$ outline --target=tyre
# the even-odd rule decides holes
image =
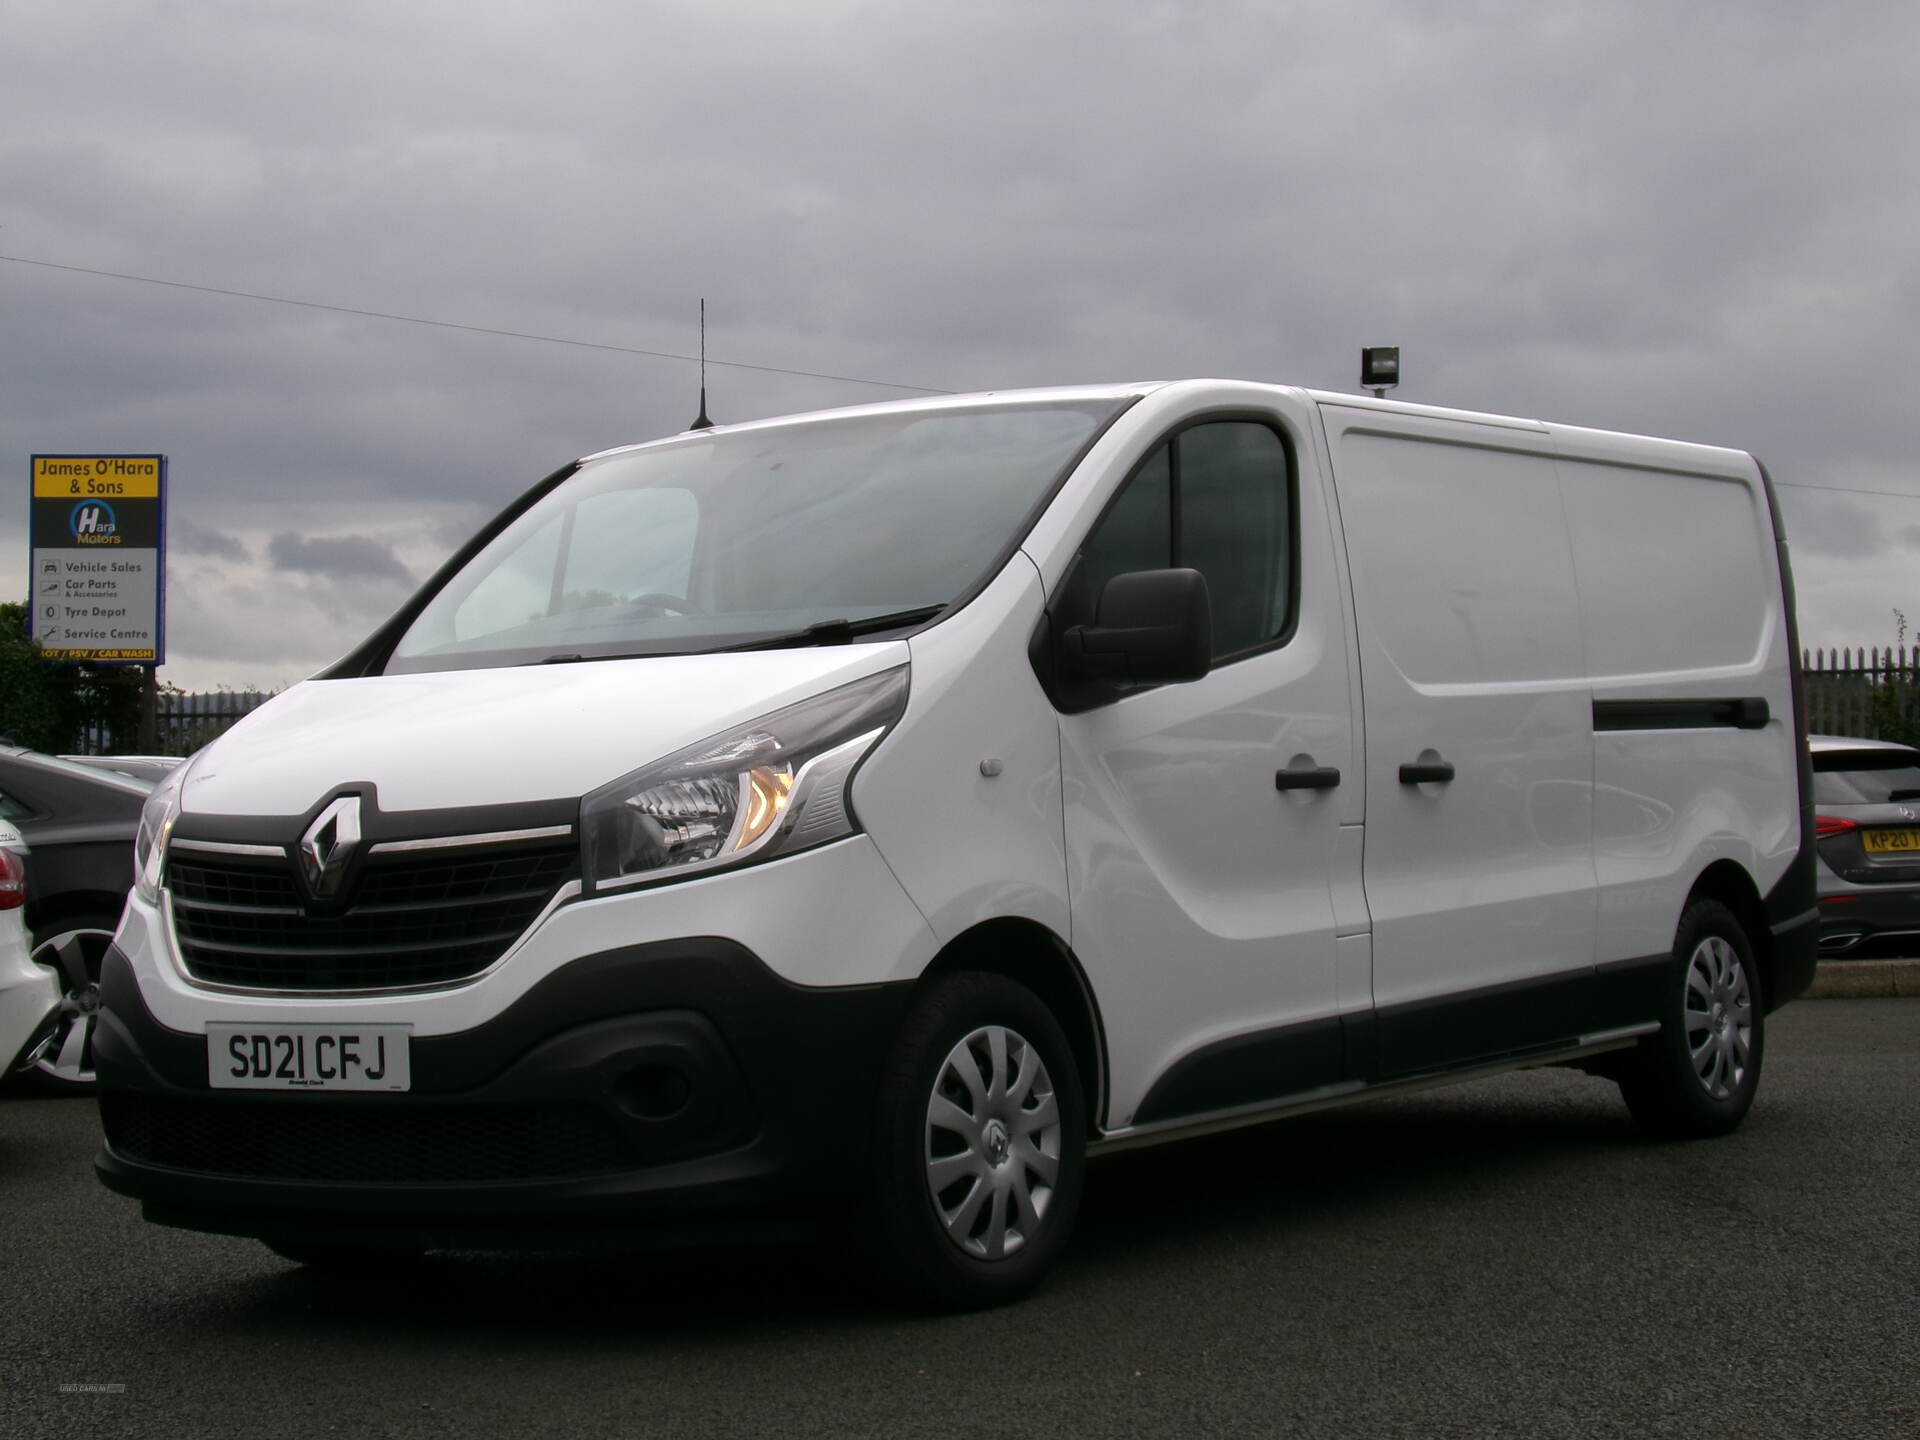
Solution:
[[[97,917],[67,918],[50,923],[33,934],[32,960],[57,971],[61,978],[61,998],[52,1031],[23,1058],[19,1071],[28,1084],[46,1094],[81,1096],[94,1093],[93,1032],[99,1008],[98,985],[102,961],[117,926],[117,918]]]
[[[950,1309],[978,1308],[1014,1300],[1038,1283],[1068,1238],[1079,1205],[1087,1124],[1080,1076],[1065,1035],[1047,1007],[1028,989],[997,975],[965,971],[934,981],[901,1026],[883,1078],[869,1175],[871,1203],[863,1227],[868,1254],[883,1285],[914,1302]]]
[[[1665,1138],[1698,1138],[1728,1133],[1740,1124],[1754,1100],[1764,1055],[1764,1022],[1758,972],[1750,940],[1733,912],[1716,900],[1696,900],[1684,912],[1677,935],[1673,962],[1665,980],[1660,1033],[1646,1038],[1622,1068],[1618,1081],[1631,1113],[1644,1131]]]

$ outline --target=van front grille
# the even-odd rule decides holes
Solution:
[[[528,927],[564,883],[578,874],[578,846],[569,838],[551,842],[370,855],[342,904],[321,906],[305,899],[289,858],[223,855],[176,848],[165,868],[178,947],[190,976],[214,984],[275,991],[387,990],[456,983],[488,969]]]

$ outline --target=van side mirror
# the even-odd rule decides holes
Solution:
[[[1204,677],[1210,670],[1212,643],[1210,602],[1205,578],[1195,569],[1176,568],[1120,574],[1108,581],[1100,597],[1095,625],[1069,627],[1061,638],[1062,667],[1075,677],[1137,684],[1191,681]]]

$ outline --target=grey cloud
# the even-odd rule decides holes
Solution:
[[[316,670],[347,652],[384,617],[384,607],[368,603],[366,587],[332,586],[299,577],[266,577],[172,587],[169,606],[169,664],[189,663],[210,682],[278,689]],[[272,623],[262,623],[261,616],[274,616]]]
[[[1920,310],[1919,208],[1904,176],[1920,127],[1905,97],[1920,11],[1868,7],[1458,4],[976,4],[959,11],[895,7],[880,26],[860,0],[680,7],[357,0],[275,6],[208,0],[189,19],[135,0],[39,8],[10,24],[0,84],[0,251],[197,283],[620,345],[692,351],[696,298],[708,296],[714,357],[954,388],[1214,372],[1352,389],[1360,344],[1402,344],[1406,398],[1731,444],[1759,452],[1778,478],[1903,485],[1915,446],[1897,358]],[[481,518],[567,458],[681,429],[694,412],[694,372],[674,362],[411,326],[0,264],[0,447],[167,451],[174,525],[231,535],[230,510],[279,498],[332,511],[257,526],[302,567],[397,582],[405,566],[387,541],[429,504]],[[1895,565],[1905,509],[1890,501],[1865,528],[1843,502],[1814,495],[1789,513],[1807,562]],[[891,397],[884,389],[715,368],[708,403],[721,420]],[[314,584],[276,592],[275,625],[297,626],[287,607],[338,603],[319,571],[281,568]],[[366,540],[333,569],[302,535]],[[58,93],[82,59],[90,83],[80,109]]]
[[[411,585],[415,580],[387,544],[359,535],[305,537],[289,533],[276,534],[268,545],[268,559],[277,568],[322,576],[334,580],[365,579]]]
[[[208,558],[245,563],[251,559],[251,553],[242,541],[218,530],[198,524],[191,520],[174,517],[169,520],[167,540],[170,551]]]
[[[1895,549],[1896,539],[1909,544],[1887,521],[1860,504],[1841,496],[1825,496],[1803,489],[1787,489],[1781,501],[1784,525],[1795,553],[1849,560],[1867,559],[1887,555]],[[1920,527],[1906,527],[1919,532]]]

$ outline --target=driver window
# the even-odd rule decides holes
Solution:
[[[1176,566],[1197,569],[1207,579],[1214,630],[1213,656],[1217,663],[1266,647],[1286,633],[1292,617],[1294,555],[1292,473],[1285,444],[1275,429],[1255,421],[1222,421],[1196,425],[1179,432],[1141,463],[1085,544],[1071,584],[1069,605],[1091,622],[1105,583],[1119,573]]]

